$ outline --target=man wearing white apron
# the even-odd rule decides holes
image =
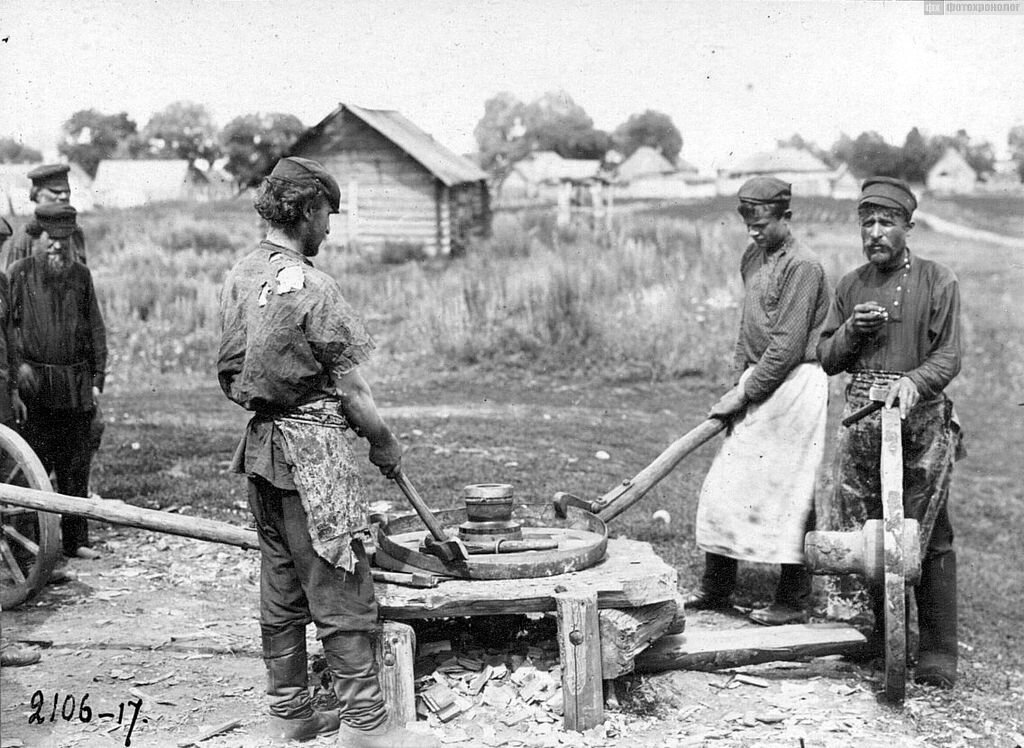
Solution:
[[[735,356],[740,381],[711,408],[710,416],[730,421],[730,429],[703,483],[696,518],[697,545],[706,552],[706,565],[700,587],[685,603],[691,609],[724,609],[735,586],[738,560],[782,565],[773,603],[750,614],[751,619],[763,625],[777,625],[805,620],[810,577],[803,565],[803,539],[812,511],[816,475],[824,454],[828,390],[827,378],[816,360],[815,349],[829,306],[829,289],[821,263],[795,240],[789,229],[791,185],[774,177],[755,177],[739,188],[739,210],[751,240],[740,261],[745,295]]]

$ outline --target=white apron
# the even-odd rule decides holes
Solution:
[[[696,541],[701,550],[746,561],[785,564],[803,564],[803,540],[812,506],[817,473],[824,456],[828,393],[828,379],[818,363],[805,363],[796,367],[765,402],[750,405],[722,444],[703,483],[696,516]],[[748,367],[740,381],[744,382],[754,369]]]

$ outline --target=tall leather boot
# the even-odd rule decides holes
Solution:
[[[810,574],[803,564],[782,564],[773,602],[766,607],[754,610],[748,616],[753,622],[763,625],[782,625],[805,622],[807,618],[806,606],[811,590]]]
[[[958,656],[957,602],[957,568],[955,551],[950,550],[942,554],[926,557],[922,564],[921,580],[916,591],[920,634],[919,645],[920,650],[915,676],[915,683],[951,689],[956,683]]]
[[[305,628],[292,628],[275,634],[264,633],[262,639],[264,660],[267,670],[267,693],[269,697],[269,710],[271,715],[268,726],[268,736],[279,741],[306,741],[322,735],[331,735],[339,729],[339,718],[336,712],[322,712],[314,710],[309,697]]]
[[[341,725],[338,735],[338,745],[347,748],[440,748],[440,741],[428,734],[410,731],[401,726],[389,726],[387,711],[379,682],[371,638],[367,632],[344,632],[333,635],[322,641],[325,658],[334,680],[334,690],[341,707]]]
[[[729,604],[729,598],[735,586],[738,566],[737,560],[730,557],[708,552],[706,556],[705,568],[701,581],[699,589],[684,600],[684,609],[697,610],[709,610],[727,608]]]

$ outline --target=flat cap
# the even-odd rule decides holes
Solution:
[[[738,192],[738,197],[741,202],[756,204],[787,203],[791,200],[792,192],[790,184],[778,178],[766,176],[758,176],[750,179],[741,186]]]
[[[13,230],[9,222],[0,215],[0,244],[13,234]]]
[[[880,176],[867,178],[863,183],[858,205],[869,204],[892,208],[899,208],[905,210],[908,216],[912,216],[917,206],[917,201],[909,186],[902,180],[890,177]]]
[[[67,174],[71,168],[66,164],[43,164],[32,169],[27,175],[34,185],[39,187],[60,186],[66,189],[69,187]]]
[[[70,236],[76,228],[76,218],[77,212],[74,207],[66,203],[55,202],[43,204],[36,207],[35,212],[35,217],[41,229],[47,233],[51,238],[60,239]]]
[[[328,200],[332,213],[339,213],[341,192],[337,182],[318,161],[300,157],[286,157],[279,160],[270,174],[270,178],[305,186],[312,184],[318,185],[323,191]]]

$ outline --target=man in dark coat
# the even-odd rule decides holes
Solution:
[[[90,442],[90,428],[103,389],[107,362],[107,349],[105,328],[89,269],[73,258],[71,239],[76,227],[76,210],[66,203],[56,202],[39,205],[34,213],[41,230],[39,240],[42,250],[14,263],[10,270],[12,317],[16,354],[19,360],[18,385],[29,414],[22,433],[45,467],[56,472],[58,492],[73,496],[88,497],[89,470],[93,452]],[[98,555],[89,546],[87,520],[71,515],[61,518],[64,555],[94,558]]]

